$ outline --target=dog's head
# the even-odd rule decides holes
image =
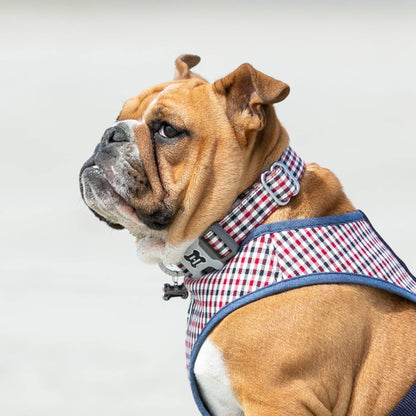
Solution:
[[[263,170],[268,168],[276,153],[282,152],[287,144],[287,136],[277,120],[272,105],[288,96],[289,86],[261,73],[248,64],[244,64],[227,76],[211,84],[189,70],[199,62],[199,56],[183,55],[176,60],[175,80],[151,88],[128,100],[123,106],[115,124],[107,129],[92,155],[80,170],[80,184],[82,197],[92,211],[112,227],[128,229],[139,240],[142,254],[149,260],[174,262],[182,249],[213,223],[226,214],[239,194],[251,185]]]

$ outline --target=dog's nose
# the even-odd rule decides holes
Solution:
[[[105,131],[101,140],[102,145],[106,146],[112,143],[117,143],[127,142],[131,141],[129,135],[125,132],[123,128],[119,126],[114,126],[109,128]]]

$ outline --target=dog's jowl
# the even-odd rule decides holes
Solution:
[[[81,169],[80,184],[83,199],[96,216],[114,228],[125,228],[136,238],[139,254],[145,261],[156,263],[175,278],[165,291],[165,298],[190,296],[186,349],[187,366],[195,400],[202,414],[216,416],[356,416],[415,415],[416,379],[416,279],[372,226],[365,214],[352,205],[334,174],[314,163],[308,164],[289,146],[289,136],[276,116],[273,105],[285,99],[289,92],[289,86],[245,64],[212,84],[190,70],[200,61],[195,55],[182,55],[176,61],[175,79],[148,89],[128,100],[122,108],[116,123],[106,129],[94,152]]]

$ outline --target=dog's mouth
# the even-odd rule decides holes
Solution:
[[[94,214],[101,220],[105,222],[111,227],[115,229],[121,229],[126,228],[134,235],[139,235],[143,225],[139,219],[133,207],[122,198],[111,185],[107,179],[104,172],[94,161],[94,157],[92,157],[83,166],[80,173],[80,188],[82,197],[84,201]]]
[[[163,230],[171,224],[173,217],[172,211],[166,207],[159,208],[150,213],[146,213],[142,209],[134,207],[132,203],[128,201],[120,194],[125,191],[122,189],[118,190],[113,177],[108,178],[108,169],[98,165],[95,154],[82,166],[79,179],[81,194],[84,201],[93,213],[101,220],[105,222],[111,227],[115,229],[128,229],[130,233],[137,237],[145,237],[151,235],[153,230],[158,231]],[[114,170],[113,165],[109,170]]]

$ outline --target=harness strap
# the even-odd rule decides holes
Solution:
[[[390,414],[389,416],[412,416],[416,415],[416,381],[404,397],[398,404]]]
[[[221,220],[213,224],[197,239],[189,246],[177,267],[185,274],[190,274],[196,278],[202,275],[222,268],[238,251],[240,245],[246,237],[279,207],[287,204],[299,191],[299,181],[305,171],[305,162],[288,146],[277,163],[274,163],[270,170],[263,172],[260,179],[238,199],[229,213]]]

